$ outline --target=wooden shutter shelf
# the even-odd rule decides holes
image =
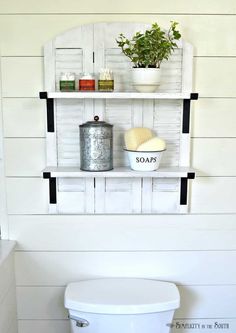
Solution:
[[[59,178],[78,178],[76,177],[89,178],[93,177],[96,178],[105,178],[103,177],[112,178],[172,178],[182,178],[182,177],[190,179],[195,179],[195,170],[187,167],[162,167],[155,171],[136,171],[132,170],[128,167],[117,167],[112,170],[108,171],[90,172],[92,171],[83,171],[78,167],[47,167],[42,171],[44,178],[48,178],[52,177]]]
[[[43,177],[49,181],[49,212],[57,214],[164,214],[188,213],[188,188],[189,180],[195,178],[195,172],[190,166],[190,133],[191,101],[198,99],[198,93],[192,93],[192,72],[193,50],[192,46],[183,40],[177,41],[178,46],[168,60],[162,63],[162,77],[160,85],[156,93],[142,93],[134,91],[130,76],[131,62],[125,57],[117,46],[116,39],[120,32],[131,35],[138,31],[145,31],[149,24],[120,22],[122,23],[98,23],[79,26],[56,37],[45,45],[44,57],[45,90],[38,95],[46,101],[47,123],[46,143],[47,147],[47,167],[42,171]],[[98,172],[89,172],[80,170],[79,131],[79,125],[94,118],[94,114],[103,120],[114,125],[113,132],[114,151],[113,158],[114,169],[110,171]],[[149,172],[138,172],[130,169],[128,160],[123,148],[123,140],[124,132],[133,127],[150,127],[156,135],[164,139],[167,144],[167,149],[162,159],[159,170]],[[104,67],[111,69],[114,75],[115,92],[85,91],[63,92],[59,91],[59,84],[61,72],[74,72],[77,80],[83,72],[97,74]]]

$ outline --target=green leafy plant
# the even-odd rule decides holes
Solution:
[[[177,22],[172,22],[171,20],[171,24],[168,31],[163,31],[157,23],[153,23],[151,28],[143,33],[138,32],[129,40],[121,33],[116,41],[119,47],[121,47],[122,51],[133,63],[135,68],[159,68],[161,63],[164,59],[167,60],[173,51],[177,46],[176,41],[180,39],[181,35],[176,28],[178,24]]]

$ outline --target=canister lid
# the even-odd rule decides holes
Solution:
[[[66,289],[65,296],[65,307],[69,309],[83,312],[109,314],[133,314],[152,313],[173,310],[179,307],[180,299],[179,293],[177,287],[172,283],[146,279],[122,278],[100,278],[102,279],[87,280],[69,284]]]
[[[96,114],[96,116],[94,116],[94,121],[89,121],[81,125],[78,126],[83,127],[99,127],[97,126],[106,127],[112,127],[114,126],[104,121],[99,121],[99,118]]]

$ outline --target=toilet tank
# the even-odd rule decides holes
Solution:
[[[179,308],[180,298],[177,287],[172,283],[146,279],[120,278],[107,278],[105,279],[98,279],[82,281],[76,283],[72,283],[67,286],[65,294],[65,307],[68,309],[71,326],[71,333],[158,333],[166,333],[170,332],[171,323],[173,318],[175,309]]]

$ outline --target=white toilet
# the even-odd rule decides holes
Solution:
[[[69,311],[69,316],[71,324],[71,333],[151,333],[169,333],[175,309],[179,308],[180,298],[178,290],[175,284],[161,281],[145,279],[121,278],[100,278],[102,279],[87,280],[69,284],[66,289],[65,296],[65,306]]]

